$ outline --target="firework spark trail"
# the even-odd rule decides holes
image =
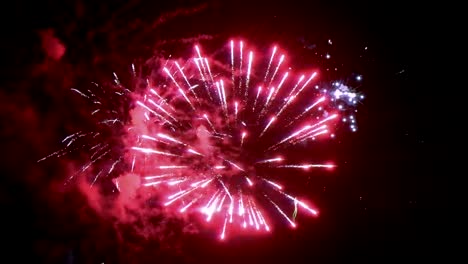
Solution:
[[[69,182],[73,179],[78,175],[84,172],[90,168],[95,162],[101,159],[108,154],[109,154],[110,151],[106,151],[99,156],[97,158],[93,159],[85,165],[76,173],[71,175],[67,180],[67,182]]]
[[[245,92],[244,96],[246,101],[247,101],[248,95],[249,86],[251,71],[252,64],[253,58],[253,53],[251,50],[249,53],[248,67],[247,70],[246,81],[245,88]]]
[[[222,94],[219,82],[216,82],[215,84],[219,99],[219,103],[222,107],[223,105],[223,94]]]
[[[171,119],[177,123],[178,123],[178,120],[172,115],[168,112],[162,107],[158,104],[153,101],[152,99],[148,99],[149,102],[160,110],[165,114],[171,118]],[[168,120],[164,118],[164,120],[172,125],[174,125],[168,121]]]
[[[180,213],[184,213],[187,209],[199,200],[202,196],[200,196],[196,198],[189,202],[186,206],[182,207],[179,211]]]
[[[200,66],[201,65],[203,66],[203,64],[199,62],[200,58],[194,58],[194,63],[195,63],[202,80],[202,82],[205,88],[207,94],[210,100],[213,100],[211,96],[211,94],[209,90],[209,87],[206,81],[204,74],[202,70],[203,67]]]
[[[237,121],[237,120],[239,109],[238,103],[236,100],[234,103],[234,109],[235,107],[234,112],[234,119],[236,123]]]
[[[327,99],[324,97],[320,97],[317,101],[313,103],[304,109],[304,111],[298,115],[291,121],[285,126],[288,127],[301,118],[306,114],[312,109],[319,104],[325,101]]]
[[[173,81],[177,87],[180,93],[189,104],[195,112],[195,110],[196,110],[194,106],[183,90],[179,85],[177,81],[175,80],[173,76],[167,68],[164,68],[164,70],[167,74]]]
[[[281,171],[291,169],[332,169],[335,165],[310,161],[303,164],[287,157],[290,151],[299,151],[298,142],[308,142],[331,134],[341,116],[343,122],[349,122],[351,129],[355,131],[355,117],[346,112],[354,109],[362,97],[343,84],[336,82],[330,87],[319,89],[316,83],[315,98],[309,101],[311,90],[304,91],[317,81],[317,70],[297,76],[285,65],[286,55],[279,53],[278,46],[274,46],[264,61],[261,54],[252,52],[244,41],[230,40],[220,58],[202,54],[200,45],[194,45],[194,56],[185,60],[166,59],[157,69],[159,74],[157,80],[143,79],[148,88],[141,93],[133,93],[123,86],[122,82],[114,72],[115,94],[121,98],[129,98],[134,107],[130,113],[133,120],[145,120],[141,123],[127,123],[125,150],[129,155],[114,154],[110,143],[101,141],[94,144],[83,144],[82,140],[93,138],[99,141],[99,132],[78,132],[66,137],[62,142],[66,147],[40,160],[69,153],[74,145],[90,150],[90,161],[79,169],[79,173],[71,175],[70,179],[94,166],[106,157],[112,159],[105,168],[98,169],[91,183],[92,187],[101,178],[110,176],[119,167],[131,162],[131,173],[141,174],[141,187],[162,195],[165,208],[181,214],[192,213],[202,213],[206,223],[218,228],[220,239],[225,239],[227,235],[242,232],[269,232],[271,218],[265,215],[267,207],[274,210],[280,221],[288,223],[293,228],[298,225],[285,212],[293,202],[295,207],[316,216],[317,211],[285,191],[287,179],[281,182],[270,176],[272,170]],[[96,85],[102,93],[84,92],[72,87],[72,91],[96,105],[91,114],[100,120],[96,123],[112,127],[123,126],[123,114],[106,108],[106,90]],[[138,74],[133,64],[130,71],[134,79]],[[113,113],[106,116],[103,111]],[[205,89],[195,89],[204,85]],[[283,152],[276,152],[281,147]]]
[[[275,157],[277,158],[266,159],[255,162],[255,164],[268,163],[276,162],[280,162],[284,159],[280,157]]]
[[[268,86],[271,86],[271,84],[275,78],[277,73],[278,73],[279,69],[283,62],[285,57],[285,55],[281,55],[280,59],[271,78],[270,79],[269,84],[268,82]]]
[[[276,117],[272,117],[265,127],[262,131],[259,136],[259,138],[262,137],[267,130],[276,119]]]
[[[161,102],[162,102],[170,108],[171,108],[172,111],[175,112],[175,110],[172,106],[172,105],[169,104],[167,100],[161,97],[154,89],[150,89],[150,92],[159,98]],[[150,86],[149,84],[148,82],[148,86]]]
[[[272,55],[271,56],[265,73],[264,80],[263,82],[266,83],[267,81],[267,77],[269,73],[271,65],[277,50],[277,48],[278,47],[274,46],[272,51]]]
[[[276,89],[275,89],[272,87],[270,87],[270,91],[272,94],[270,99],[270,93],[265,104],[260,113],[259,118],[264,116],[265,115],[270,104],[270,102],[271,102],[276,99],[276,97],[279,92],[281,88],[285,82],[289,74],[287,71],[283,76],[281,80]]]
[[[274,87],[270,87],[269,90],[267,98],[265,104],[265,108],[268,107],[269,103],[270,104],[272,96],[274,93],[275,89]]]
[[[276,116],[279,116],[291,103],[304,89],[308,84],[316,75],[315,71],[311,76],[301,88],[296,93],[296,90],[297,88],[304,79],[305,77],[306,76],[302,75],[296,84],[292,89],[286,100],[286,101],[280,109],[276,114]]]
[[[301,168],[306,170],[310,168],[332,168],[336,167],[334,165],[320,164],[306,164],[298,165],[294,164],[290,164],[288,165],[284,165],[276,166],[276,168]]]
[[[216,129],[215,127],[208,117],[208,116],[207,114],[203,114],[204,119],[205,119],[214,132],[216,133]]]
[[[243,61],[243,50],[244,44],[243,46],[243,41],[241,41],[239,47],[240,56],[239,57],[239,76],[242,76],[243,72],[242,73]],[[242,93],[242,78],[240,77],[238,90],[241,95]]]
[[[252,108],[252,112],[255,112],[255,110],[259,96],[262,90],[262,86],[259,86],[257,92],[257,94],[254,100],[254,102]]]
[[[156,154],[169,156],[173,156],[177,157],[178,155],[166,152],[160,151],[153,149],[149,148],[133,147],[131,148],[134,150],[136,150],[146,154]]]
[[[247,132],[243,131],[241,136],[241,140],[240,147],[244,146],[243,145],[244,140],[247,135]]]
[[[269,198],[267,196],[267,198],[274,206],[281,215],[289,222],[291,226],[295,228],[296,226],[296,225],[283,211],[278,205]]]
[[[298,139],[296,138],[301,138],[305,135],[300,135],[305,131],[309,130],[319,125],[337,117],[337,115],[335,114],[323,119],[316,123],[312,125],[307,125],[305,126],[299,130],[293,133],[289,136],[285,138],[279,142],[267,149],[267,151],[278,148],[279,145],[286,143],[291,140]],[[317,130],[317,129],[312,130],[312,132],[318,131]],[[309,131],[304,134],[309,135]]]
[[[90,187],[94,187],[93,186],[98,179],[101,174],[102,174],[103,170],[101,169],[95,176],[90,186]]]
[[[204,58],[203,62],[204,62],[207,68],[208,72],[209,75],[212,82],[214,82],[214,81],[211,71],[208,60],[207,58]]]
[[[173,123],[168,120],[158,113],[141,102],[139,101],[136,102],[136,103],[141,106],[143,107],[153,114],[157,116],[157,117],[165,122],[166,122],[172,125],[172,126],[176,126]]]
[[[226,116],[228,114],[226,97],[226,91],[225,93],[224,83],[222,79],[220,82],[221,86],[221,90],[223,99],[223,104]]]

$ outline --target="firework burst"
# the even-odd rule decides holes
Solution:
[[[101,178],[120,173],[115,170],[131,172],[141,177],[141,188],[149,188],[160,195],[162,204],[167,210],[181,214],[196,213],[219,230],[219,238],[224,239],[227,235],[239,232],[260,233],[270,232],[272,228],[272,218],[278,218],[295,229],[297,212],[302,211],[313,216],[319,212],[306,202],[287,191],[288,178],[293,170],[330,169],[336,167],[332,163],[320,161],[297,162],[291,153],[305,150],[314,141],[335,137],[334,131],[338,123],[349,122],[351,130],[356,131],[354,112],[356,105],[362,97],[342,83],[319,84],[320,73],[317,69],[300,73],[292,71],[287,65],[287,56],[278,46],[273,46],[267,54],[257,53],[241,40],[230,40],[224,48],[213,55],[205,55],[200,45],[194,45],[193,56],[187,59],[165,59],[153,70],[157,73],[147,78],[138,78],[134,64],[131,72],[144,88],[132,91],[124,87],[115,73],[113,89],[102,88],[98,85],[91,91],[72,90],[90,101],[95,107],[90,114],[98,120],[98,129],[92,133],[78,132],[64,139],[65,148],[48,156],[61,156],[80,148],[88,150],[91,158],[71,179],[87,170],[92,170],[91,186]],[[108,137],[121,139],[111,142],[102,139]]]

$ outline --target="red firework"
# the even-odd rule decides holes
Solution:
[[[307,203],[286,191],[288,170],[330,169],[336,166],[330,163],[295,162],[294,152],[312,151],[308,147],[313,141],[334,137],[333,131],[337,122],[350,120],[352,130],[355,131],[354,116],[348,114],[362,97],[336,81],[329,87],[318,85],[319,70],[296,74],[286,64],[286,55],[275,45],[266,56],[256,53],[243,42],[232,40],[214,56],[205,56],[199,46],[194,46],[194,56],[190,58],[163,60],[153,76],[145,79],[145,89],[143,93],[136,93],[122,87],[115,73],[115,79],[118,89],[115,94],[128,99],[129,111],[123,110],[132,120],[124,122],[119,111],[112,117],[113,111],[107,111],[100,122],[111,127],[118,125],[124,127],[126,132],[120,142],[125,151],[95,173],[92,184],[100,177],[109,175],[119,163],[128,163],[130,172],[141,176],[141,188],[150,188],[163,198],[162,204],[167,210],[181,214],[199,213],[209,223],[218,228],[220,239],[224,239],[227,233],[241,232],[262,233],[271,231],[271,218],[277,216],[293,228],[297,227],[296,216],[299,209],[315,217],[319,212]],[[89,163],[83,166],[79,173],[83,172],[98,161],[113,156],[111,143],[86,144],[92,154]],[[99,132],[88,133],[78,132],[66,138],[67,148],[50,155],[60,156],[71,151],[70,146],[81,137],[96,137]],[[100,103],[103,99],[94,93],[87,93],[74,89],[77,93]],[[103,109],[99,107],[92,112],[93,116]],[[293,209],[292,215],[285,212]]]

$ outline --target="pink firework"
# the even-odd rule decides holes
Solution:
[[[254,233],[264,233],[272,231],[272,218],[277,218],[293,228],[297,228],[296,217],[298,210],[313,216],[319,215],[317,209],[287,191],[287,185],[293,170],[299,169],[311,172],[315,169],[329,169],[335,167],[332,163],[316,161],[297,162],[291,153],[302,151],[315,141],[333,137],[336,124],[341,121],[351,123],[351,130],[355,130],[355,116],[350,114],[362,97],[336,81],[327,87],[319,85],[320,74],[318,69],[297,73],[291,70],[286,63],[287,57],[278,46],[273,46],[268,54],[257,54],[244,41],[232,40],[214,56],[205,55],[200,45],[194,45],[192,58],[164,60],[152,78],[145,78],[145,88],[143,92],[136,93],[122,87],[116,75],[117,96],[128,98],[134,108],[127,111],[132,121],[125,122],[118,116],[110,119],[108,114],[101,122],[107,125],[123,125],[126,131],[122,141],[123,154],[107,164],[106,169],[98,170],[92,182],[112,172],[119,163],[128,163],[131,172],[141,176],[141,188],[150,188],[162,196],[162,204],[167,210],[181,214],[198,214],[206,222],[218,229],[220,239],[225,239],[227,235],[241,232]],[[87,145],[92,151],[90,162],[82,168],[80,172],[109,155],[113,148],[104,142]],[[66,138],[67,148],[80,137],[96,136],[96,132],[88,134],[80,132]],[[78,90],[73,90],[85,97],[100,100]],[[51,154],[59,156],[72,150],[67,149]]]

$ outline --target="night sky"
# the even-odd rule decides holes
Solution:
[[[435,81],[430,80],[436,75],[437,43],[433,10],[428,5],[424,11],[403,2],[380,3],[376,1],[347,3],[336,1],[236,1],[133,1],[17,1],[12,7],[4,9],[2,17],[0,114],[2,125],[0,131],[1,149],[0,198],[2,231],[0,252],[4,263],[125,263],[385,263],[416,261],[420,262],[445,257],[446,209],[448,205],[448,148],[442,139],[447,132],[440,109],[445,105]],[[263,45],[276,42],[287,49],[296,65],[305,65],[315,58],[314,50],[331,52],[333,62],[341,62],[338,72],[329,74],[344,77],[358,73],[364,78],[357,90],[367,96],[357,110],[358,130],[355,134],[347,131],[332,143],[317,146],[323,153],[334,160],[338,167],[331,174],[319,175],[306,184],[311,200],[321,209],[319,218],[298,217],[299,228],[293,231],[286,227],[278,227],[272,235],[233,238],[221,244],[211,233],[187,234],[180,231],[180,222],[171,223],[174,231],[162,242],[149,238],[144,239],[130,232],[115,232],[114,226],[94,212],[78,188],[62,185],[67,175],[73,169],[70,161],[80,161],[83,157],[78,154],[41,163],[36,161],[61,147],[61,138],[89,124],[78,99],[70,94],[70,88],[95,80],[109,81],[113,71],[122,72],[128,70],[128,65],[140,62],[151,56],[157,43],[166,40],[184,39],[203,35],[212,36],[220,43],[231,37],[241,37]],[[301,181],[292,181],[292,185],[303,186]],[[334,45],[326,45],[330,38]]]

